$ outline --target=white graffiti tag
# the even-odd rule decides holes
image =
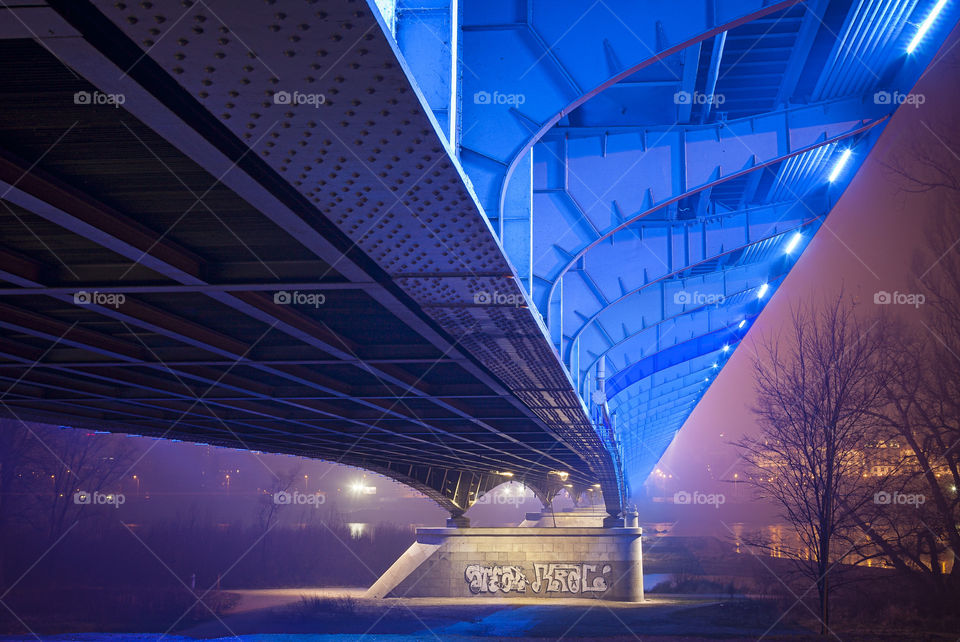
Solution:
[[[485,566],[477,564],[467,566],[465,573],[465,578],[469,585],[469,589],[473,594],[486,593],[495,593],[499,592],[508,593],[512,591],[519,592],[525,592],[528,581],[521,567],[517,566]]]
[[[608,587],[605,575],[611,572],[610,564],[604,564],[598,574],[596,564],[556,563],[534,563],[535,579],[531,584],[531,589],[536,593],[568,593],[575,594],[607,591]]]
[[[472,594],[495,593],[525,592],[528,584],[533,593],[541,594],[556,593],[583,594],[605,592],[610,587],[606,576],[612,572],[611,564],[591,563],[569,563],[533,563],[535,580],[530,583],[521,565],[494,565],[470,564],[465,569],[465,579]]]

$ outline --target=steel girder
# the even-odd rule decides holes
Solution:
[[[757,0],[688,0],[672,3],[615,1],[587,4],[575,1],[500,0],[464,4],[462,25],[463,129],[461,140],[461,161],[489,218],[496,221],[504,211],[509,181],[533,143],[567,113],[604,90],[647,66],[657,71],[660,60],[726,30],[796,4],[794,0],[772,3]]]
[[[37,270],[10,252],[2,263],[9,282],[31,291],[12,294],[31,319],[9,327],[32,341],[5,344],[9,370],[38,357],[34,341],[59,341],[78,355],[36,368],[8,402],[37,416],[72,416],[83,421],[159,435],[183,409],[176,436],[227,445],[218,430],[228,426],[239,437],[256,436],[258,448],[312,455],[389,471],[432,487],[460,511],[470,504],[448,487],[437,488],[438,474],[411,474],[409,466],[427,466],[434,453],[437,469],[479,476],[462,486],[482,492],[490,469],[510,468],[532,485],[550,469],[566,470],[577,484],[602,483],[609,512],[619,512],[619,492],[610,454],[593,431],[584,407],[528,307],[476,304],[475,294],[481,290],[525,297],[448,149],[453,120],[440,132],[396,50],[384,33],[384,24],[361,3],[346,2],[334,7],[277,10],[251,3],[240,16],[231,1],[184,8],[173,2],[134,8],[110,3],[52,2],[55,11],[43,6],[16,7],[17,24],[5,23],[3,37],[41,38],[45,47],[103,92],[127,95],[123,115],[152,129],[253,207],[350,284],[339,287],[365,292],[443,353],[429,364],[453,363],[471,372],[494,393],[487,398],[512,405],[533,431],[494,429],[464,441],[464,424],[486,431],[484,417],[472,416],[463,404],[477,398],[452,386],[432,391],[396,370],[388,354],[365,360],[362,344],[344,344],[302,315],[270,307],[262,283],[250,289],[204,277],[222,267],[146,232],[124,215],[75,192],[67,199],[52,179],[54,190],[10,176],[9,204],[141,265],[163,284],[134,283],[123,311],[90,305],[83,311],[165,339],[164,352],[191,346],[202,352],[197,360],[158,359],[137,342],[102,344],[110,339],[67,327],[49,328],[60,319],[33,311],[38,298],[74,305],[45,264]],[[313,358],[243,359],[248,343],[150,306],[151,296],[200,294],[235,318],[256,321],[309,348]],[[328,109],[321,115],[268,100],[280,89],[271,69],[282,69],[291,90],[322,80]],[[311,368],[346,363],[380,383],[367,389],[338,385]],[[242,370],[288,381],[291,393],[222,372],[238,361]],[[331,38],[323,50],[290,35],[313,29]],[[200,408],[190,409],[197,383],[219,388]],[[415,411],[383,412],[408,395]],[[346,79],[370,89],[362,99],[345,90]],[[326,406],[327,400],[352,404],[350,415]],[[272,106],[277,113],[273,123],[259,118]],[[346,436],[364,437],[344,453]],[[166,24],[171,31],[159,39],[154,24]],[[304,150],[308,137],[317,136],[312,155]],[[236,69],[223,61],[254,61]],[[452,397],[469,400],[458,405],[443,401]],[[263,430],[271,417],[280,429]],[[355,121],[353,132],[335,129]],[[231,17],[228,31],[217,16]],[[91,384],[71,383],[72,374]],[[473,462],[457,462],[458,451]],[[189,382],[176,394],[179,379]]]

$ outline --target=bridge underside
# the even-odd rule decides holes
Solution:
[[[673,2],[542,0],[341,0],[325,2],[39,0],[0,10],[0,200],[0,279],[0,383],[10,387],[0,398],[6,414],[329,459],[386,473],[427,493],[456,515],[503,480],[524,480],[545,500],[559,489],[600,488],[612,515],[643,482],[804,250],[933,56],[960,13],[958,4],[932,0],[680,0]]]
[[[611,513],[620,508],[611,459],[539,326],[524,304],[475,304],[479,290],[524,299],[513,272],[404,72],[392,44],[365,3],[343,2],[319,12],[306,4],[285,16],[261,2],[222,24],[231,2],[183,9],[178,3],[160,3],[152,10],[73,1],[0,10],[0,195],[0,278],[0,376],[2,412],[14,417],[319,458],[363,467],[411,484],[457,515],[486,491],[509,479],[525,481],[545,497],[566,484],[574,491],[601,484]],[[270,97],[285,88],[326,94],[324,104],[281,104]],[[154,27],[181,16],[179,31],[159,40]],[[310,33],[310,43],[291,44],[297,33]],[[122,104],[99,102],[106,95],[123,95]]]

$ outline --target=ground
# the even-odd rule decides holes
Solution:
[[[324,642],[356,640],[362,636],[367,640],[490,640],[503,639],[582,640],[595,639],[659,641],[722,639],[727,640],[795,640],[818,639],[813,631],[778,619],[781,613],[773,603],[766,600],[679,596],[651,596],[644,604],[628,604],[586,599],[506,599],[472,598],[363,600],[361,589],[280,589],[235,591],[238,601],[223,617],[168,634],[81,634],[41,637],[42,642],[153,641],[185,642],[198,639],[255,642]],[[889,636],[871,635],[841,636],[843,640],[908,639],[891,631]],[[38,639],[32,636],[0,638],[13,642]]]

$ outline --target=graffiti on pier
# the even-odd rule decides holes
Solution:
[[[474,594],[489,593],[525,593],[528,586],[534,594],[564,593],[573,595],[605,592],[610,587],[607,578],[612,569],[610,564],[553,562],[549,563],[533,563],[532,583],[528,577],[522,565],[494,565],[472,564],[465,568],[465,579],[468,584],[470,592]]]
[[[522,568],[518,566],[488,566],[473,564],[466,567],[465,578],[472,594],[504,592],[503,593],[517,592],[521,593],[525,592],[528,582]]]
[[[611,567],[608,563],[601,566],[597,564],[561,563],[534,563],[535,581],[531,583],[531,589],[535,592],[580,594],[606,591],[608,587],[605,575],[611,571]]]

